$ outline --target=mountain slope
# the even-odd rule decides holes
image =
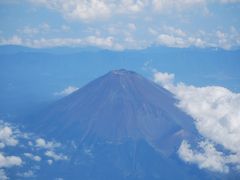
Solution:
[[[87,138],[99,138],[103,140],[118,141],[125,139],[143,139],[151,141],[157,141],[174,134],[190,134],[196,132],[192,119],[179,110],[175,105],[176,101],[171,93],[161,87],[133,72],[124,70],[117,70],[109,73],[95,80],[71,95],[62,99],[54,104],[45,111],[38,115],[34,124],[36,128],[40,133],[47,134],[64,139],[77,139],[81,141]]]

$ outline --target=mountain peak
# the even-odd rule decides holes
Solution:
[[[119,75],[123,75],[136,74],[134,71],[130,71],[125,69],[116,69],[118,70],[114,70],[110,71],[110,74]]]
[[[110,77],[108,76],[112,77],[116,77],[122,79],[124,78],[125,80],[125,78],[130,80],[130,79],[138,77],[138,78],[141,77],[141,76],[136,73],[136,72],[124,69],[116,69],[118,70],[113,70],[106,74],[105,76]]]
[[[114,70],[88,84],[74,93],[58,101],[45,111],[36,124],[34,125],[46,134],[50,133],[61,138],[66,139],[76,138],[80,141],[95,138],[113,141],[121,141],[125,139],[132,139],[159,140],[178,133],[179,131],[188,132],[194,131],[194,127],[192,119],[178,109],[175,105],[176,101],[170,92],[155,84],[149,80],[134,72],[123,69],[118,70]]]

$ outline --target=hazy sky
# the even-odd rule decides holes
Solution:
[[[33,47],[75,46],[95,46],[110,49],[122,50],[123,49],[135,49],[144,48],[153,45],[160,45],[172,47],[188,47],[192,46],[199,47],[215,47],[227,49],[235,49],[240,47],[240,0],[50,0],[0,0],[0,44],[15,44]]]

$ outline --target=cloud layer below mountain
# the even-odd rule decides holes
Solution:
[[[187,162],[197,163],[200,168],[207,168],[211,170],[223,172],[228,172],[230,167],[229,164],[235,164],[234,169],[239,169],[240,163],[240,94],[232,92],[226,88],[217,86],[197,87],[191,85],[187,85],[181,82],[174,85],[174,79],[175,75],[173,74],[158,72],[154,72],[154,81],[160,84],[174,94],[179,101],[176,105],[188,114],[194,118],[196,126],[199,132],[206,140],[205,142],[200,142],[199,147],[203,153],[196,150],[192,150],[188,142],[183,142],[179,150],[180,157]],[[227,153],[217,150],[217,145],[224,147]]]
[[[0,122],[0,146],[1,144],[0,151],[0,179],[4,180],[9,178],[7,174],[10,169],[14,167],[18,169],[17,178],[29,177],[33,178],[38,168],[34,170],[34,167],[40,165],[39,163],[45,163],[49,165],[53,164],[56,161],[68,160],[68,157],[66,155],[59,152],[62,148],[63,145],[57,142],[52,141],[48,141],[35,135],[31,133],[25,133],[21,131],[18,127],[6,122],[2,120]],[[25,172],[21,172],[26,170],[26,168],[31,168]]]

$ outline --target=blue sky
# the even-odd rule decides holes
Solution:
[[[54,0],[50,1],[44,0],[0,0],[0,44],[14,44],[40,48],[41,47],[70,46],[78,46],[82,47],[89,46],[94,46],[113,50],[136,49],[145,48],[154,45],[158,45],[183,48],[192,46],[200,48],[209,47],[223,48],[228,50],[233,49],[238,49],[240,45],[240,0]]]

